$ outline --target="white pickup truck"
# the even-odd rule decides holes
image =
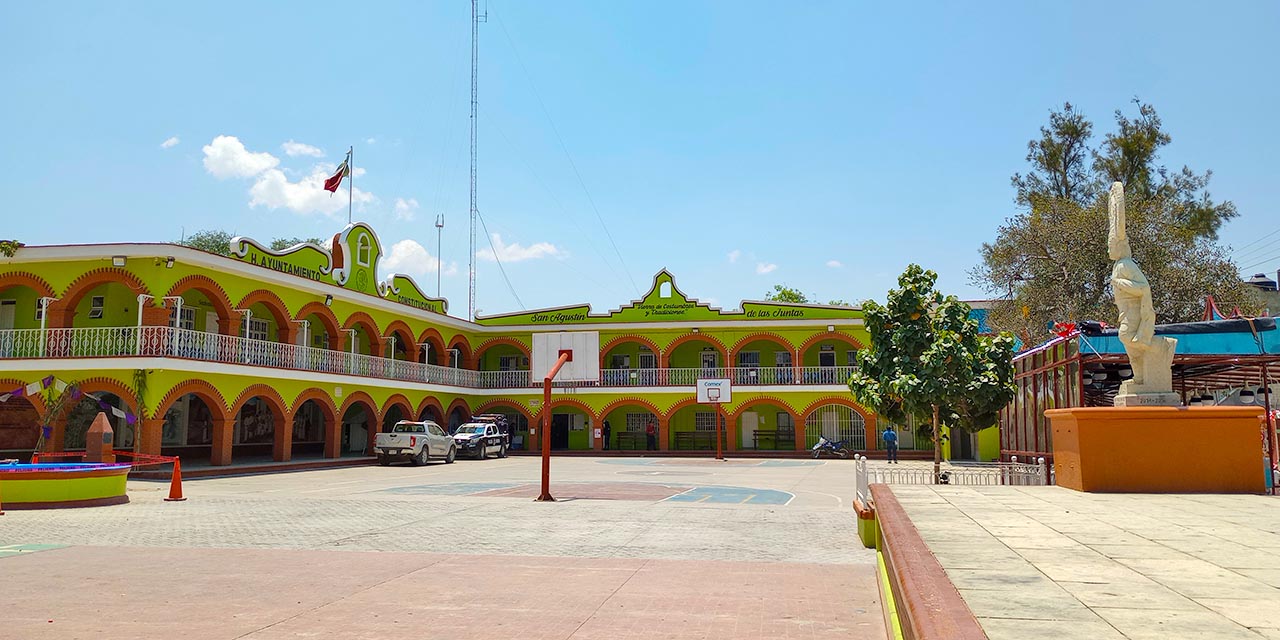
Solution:
[[[431,421],[416,422],[402,421],[394,425],[389,433],[376,433],[374,451],[380,465],[387,466],[397,459],[408,459],[413,466],[425,465],[431,458],[442,459],[447,463],[453,463],[457,454],[457,447],[454,439],[443,431],[439,425]]]

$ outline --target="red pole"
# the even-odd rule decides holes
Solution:
[[[716,460],[723,461],[724,459],[722,449],[722,440],[723,436],[722,431],[723,426],[722,415],[722,406],[717,402],[716,407],[717,420],[716,425],[716,448],[717,452],[716,456]]]
[[[552,381],[564,364],[572,360],[572,351],[562,351],[557,362],[543,379],[543,403],[541,445],[542,451],[541,490],[540,494],[536,501],[555,501],[549,490],[550,452],[551,395]]]

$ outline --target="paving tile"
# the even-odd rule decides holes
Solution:
[[[1237,593],[1235,598],[1211,598],[1199,597],[1194,599],[1200,604],[1245,627],[1266,627],[1280,625],[1280,593],[1271,588],[1271,593]]]
[[[1257,639],[1258,635],[1245,627],[1206,609],[1197,607],[1184,609],[1096,608],[1096,613],[1131,640],[1165,640],[1189,638],[1200,640],[1232,640]]]
[[[1004,618],[978,618],[989,640],[1026,640],[1030,638],[1051,638],[1055,640],[1125,640],[1125,636],[1121,635],[1113,626],[1096,617],[1092,620],[1023,620]]]
[[[959,589],[960,593],[975,616],[986,618],[1010,618],[1028,620],[1070,620],[1083,621],[1096,620],[1096,616],[1068,592],[1053,584],[1045,584],[1038,587],[1012,590]]]
[[[1144,578],[1139,581],[1123,581],[1106,583],[1074,582],[1064,581],[1055,583],[1086,606],[1093,608],[1101,607],[1139,609],[1164,609],[1193,608],[1197,606],[1194,601],[1164,586]]]

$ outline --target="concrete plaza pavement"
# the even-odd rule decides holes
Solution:
[[[885,638],[872,552],[858,545],[851,506],[852,461],[632,459],[555,458],[552,489],[560,503],[534,503],[523,493],[538,482],[538,458],[511,458],[422,466],[365,467],[196,480],[185,483],[186,503],[165,503],[166,483],[130,482],[131,504],[91,509],[11,512],[0,521],[0,545],[44,545],[0,548],[0,601],[7,602],[0,638],[277,638],[300,637],[385,638]]]
[[[1063,640],[1154,639],[1241,639],[1280,638],[1280,498],[1248,495],[1165,495],[1087,494],[1053,486],[1033,487],[893,486],[893,493],[990,638],[996,640],[1047,636]]]

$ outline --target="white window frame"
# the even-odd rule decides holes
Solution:
[[[657,360],[656,355],[652,352],[642,347],[643,350],[638,354],[638,369],[657,369]]]
[[[699,411],[694,413],[694,425],[695,431],[706,432],[716,432],[716,422],[718,417],[716,412],[703,412]]]
[[[88,315],[88,319],[100,319],[103,317],[105,308],[105,296],[93,296],[90,300],[90,307]]]
[[[610,369],[630,369],[630,354],[613,354],[610,359]]]
[[[371,259],[372,244],[368,234],[361,233],[357,240],[356,255],[356,261],[359,266],[368,267],[370,263]]]
[[[169,327],[175,327],[175,320],[177,320],[176,324],[176,328],[191,330],[195,329],[196,308],[185,306],[180,309],[181,315],[180,320],[175,317],[179,309],[175,308],[170,314],[169,321]]]
[[[792,367],[792,354],[787,351],[774,351],[774,363],[775,367]]]
[[[760,368],[760,359],[761,353],[758,351],[742,351],[737,354],[738,360],[737,365],[739,367]]]
[[[269,323],[266,319],[250,317],[248,320],[247,332],[245,337],[249,339],[253,339],[265,341],[270,341],[269,334],[270,327]]]
[[[498,357],[498,363],[499,371],[515,371],[519,370],[520,355],[503,355]]]

